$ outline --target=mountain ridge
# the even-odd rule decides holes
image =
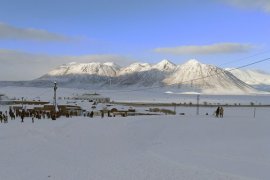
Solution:
[[[84,63],[72,63],[60,66],[41,77],[37,80],[50,80],[63,82],[72,84],[73,83],[80,84],[86,86],[105,87],[124,88],[131,87],[135,88],[140,87],[152,87],[157,86],[164,87],[168,86],[173,88],[177,88],[183,91],[195,90],[199,92],[231,92],[256,93],[256,90],[244,82],[239,79],[230,72],[224,69],[211,65],[200,63],[197,59],[192,59],[183,64],[176,65],[168,60],[163,60],[160,62],[155,64],[143,63],[134,63],[126,67],[122,67],[111,62],[102,63],[98,62]]]

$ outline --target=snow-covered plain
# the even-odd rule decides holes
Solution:
[[[225,107],[224,118],[217,118],[212,115],[216,107],[200,107],[198,116],[196,107],[176,107],[177,115],[137,116],[131,117],[96,117],[92,118],[86,117],[60,118],[55,121],[48,119],[35,120],[33,124],[30,118],[26,118],[24,123],[20,123],[20,119],[12,120],[5,124],[0,124],[0,179],[7,180],[72,180],[77,179],[82,180],[86,179],[103,180],[111,179],[120,180],[135,179],[159,180],[170,179],[180,180],[253,179],[269,180],[270,158],[270,146],[269,142],[270,132],[269,107]],[[157,91],[127,92],[103,91],[101,94],[110,96],[113,100],[122,101],[161,102],[196,101],[197,94],[189,95],[166,93]],[[0,91],[10,97],[32,99],[51,100],[53,92],[50,88],[2,87]],[[269,104],[269,96],[207,96],[201,95],[201,102],[205,101],[213,103],[247,103],[253,101],[257,104]],[[63,88],[58,88],[58,96],[63,97],[89,92],[89,90],[83,90]],[[0,109],[7,109],[7,106],[0,105]],[[186,113],[180,116],[179,113]]]
[[[270,132],[269,109],[258,108],[256,118],[244,114],[253,110],[248,107],[240,110],[229,110],[225,109],[225,118],[217,118],[205,115],[169,116],[147,116],[104,118],[96,117],[92,119],[86,117],[66,118],[61,118],[54,121],[47,119],[36,120],[34,124],[27,118],[24,123],[20,123],[19,119],[10,120],[8,124],[0,124],[0,163],[0,179],[9,180],[45,180],[49,179],[60,180],[89,179],[105,180],[110,179],[122,180],[131,179],[137,180],[144,179],[162,180],[167,179],[196,179],[200,180],[233,179],[269,179],[270,159],[270,146],[269,142]]]

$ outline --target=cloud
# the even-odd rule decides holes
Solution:
[[[11,80],[30,80],[35,79],[45,74],[52,69],[58,66],[72,62],[84,63],[91,62],[113,62],[122,66],[128,65],[134,61],[127,57],[122,56],[118,55],[108,55],[110,54],[102,55],[94,55],[72,56],[54,56],[43,54],[36,54],[11,50],[4,49],[0,49],[0,81]]]
[[[64,42],[72,40],[74,38],[67,37],[60,34],[49,32],[45,30],[28,28],[21,28],[13,26],[8,24],[2,23],[0,21],[0,40],[2,39],[21,40],[25,40],[44,41],[49,41]]]
[[[178,55],[203,55],[216,54],[220,54],[237,53],[248,52],[254,48],[252,46],[248,44],[230,43],[217,43],[219,44],[206,45],[198,46],[194,45],[184,46],[172,47],[158,48],[154,49],[154,52],[159,53],[169,54]]]
[[[234,6],[240,7],[243,8],[253,8],[260,9],[268,13],[270,13],[270,1],[268,0],[220,0],[226,3],[228,3]]]
[[[129,58],[122,56],[118,55],[102,54],[100,55],[91,55],[73,56],[69,56],[61,57],[65,59],[65,63],[74,62],[104,62],[102,63],[109,62],[113,62],[121,66],[125,66],[133,62],[135,62]]]

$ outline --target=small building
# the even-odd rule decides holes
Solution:
[[[79,95],[73,98],[73,99],[78,100],[86,100],[90,102],[103,103],[108,103],[110,102],[110,98],[108,97],[104,97],[99,94],[95,93],[91,94],[92,93],[84,93],[86,94]]]
[[[8,98],[5,94],[0,94],[0,105],[5,105],[10,104],[10,100]]]
[[[59,105],[57,106],[59,111],[61,114],[62,115],[68,115],[66,114],[78,116],[82,115],[82,111],[83,111],[80,106],[72,105]]]
[[[6,99],[6,98],[5,94],[0,94],[0,100]]]
[[[69,114],[71,115],[80,116],[82,114],[82,110],[80,106],[72,105],[57,105],[58,113],[60,115],[65,115]],[[37,110],[53,112],[55,111],[55,109],[54,105],[50,104],[46,105],[43,105],[45,106],[41,108],[39,107],[40,108],[35,108],[35,110]]]

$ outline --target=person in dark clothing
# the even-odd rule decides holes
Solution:
[[[101,111],[101,118],[105,117],[104,116],[104,111]]]
[[[8,123],[8,116],[4,114],[3,116],[4,122],[4,123]]]
[[[26,111],[22,110],[21,117],[21,121],[23,124],[24,120],[25,112]]]
[[[219,118],[220,108],[220,107],[218,107],[215,112],[217,118],[218,116]]]
[[[220,107],[219,112],[220,117],[223,118],[224,111],[223,107]]]
[[[93,118],[94,112],[92,110],[90,113],[90,118]]]

